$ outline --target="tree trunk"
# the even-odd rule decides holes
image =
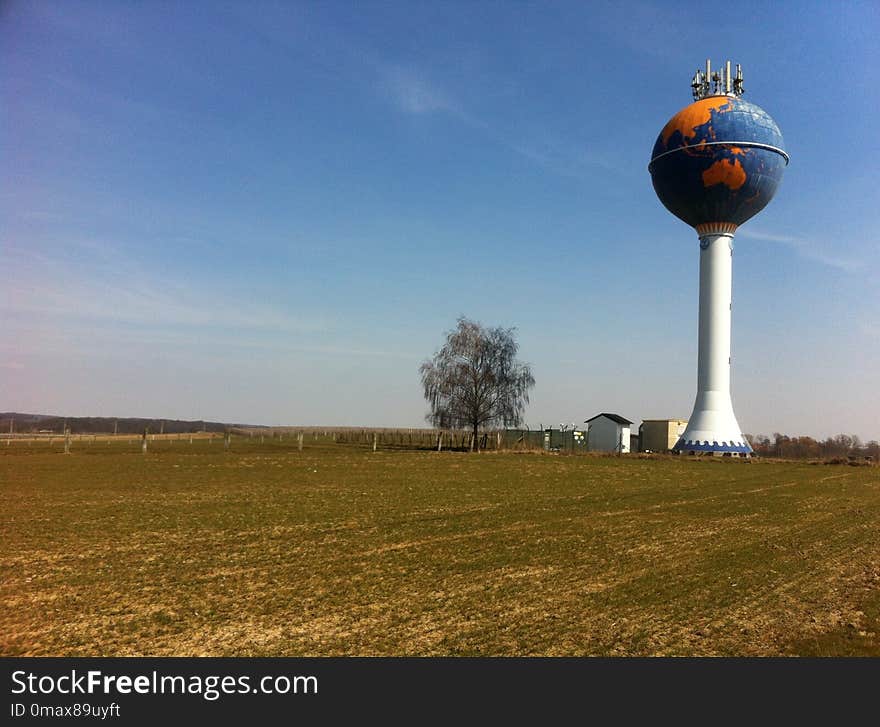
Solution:
[[[473,435],[471,443],[471,451],[479,451],[478,430],[478,423],[474,423],[473,428]]]

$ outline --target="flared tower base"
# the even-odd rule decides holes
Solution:
[[[672,450],[681,454],[709,454],[721,456],[748,456],[752,454],[752,449],[741,431],[732,409],[727,392],[703,392],[703,396],[698,396],[697,403],[685,430]],[[722,399],[712,403],[712,399]]]

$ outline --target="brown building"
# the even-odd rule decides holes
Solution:
[[[639,428],[639,445],[640,451],[649,452],[665,452],[671,450],[687,426],[687,420],[677,419],[663,419],[661,420],[644,420]]]

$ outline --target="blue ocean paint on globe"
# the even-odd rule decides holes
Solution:
[[[692,227],[714,223],[742,224],[763,209],[774,196],[788,162],[779,128],[768,114],[757,106],[734,96],[712,96],[700,100],[681,110],[668,122],[655,143],[649,168],[656,193],[666,208]]]

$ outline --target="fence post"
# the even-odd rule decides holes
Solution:
[[[438,452],[442,451],[443,437],[443,433],[442,430],[439,434],[438,439],[438,446],[437,450]]]
[[[142,454],[146,455],[148,448],[148,429],[149,428],[145,427],[142,437]]]
[[[374,432],[373,435],[373,452],[377,452],[377,442],[378,436],[376,432]]]
[[[70,451],[70,432],[69,428],[65,428],[65,444],[64,453],[69,455]]]
[[[298,450],[301,451],[303,450],[303,443],[304,435],[302,431],[300,431],[298,435]]]

